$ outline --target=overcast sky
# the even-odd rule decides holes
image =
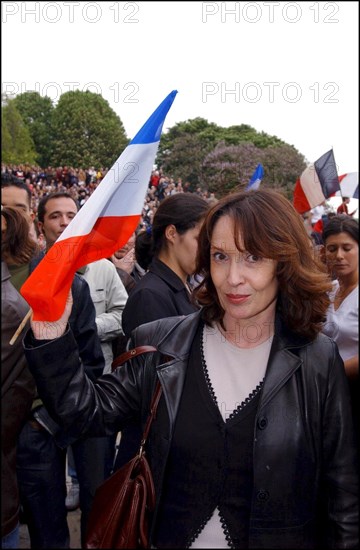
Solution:
[[[16,94],[33,89],[56,100],[62,93],[71,89],[89,90],[101,93],[121,119],[128,137],[132,138],[166,95],[174,89],[179,90],[165,122],[164,130],[179,122],[200,116],[221,126],[248,124],[256,129],[278,137],[297,148],[310,163],[333,147],[339,174],[358,171],[358,2],[47,2],[2,2],[2,91]]]

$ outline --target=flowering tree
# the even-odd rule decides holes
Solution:
[[[296,180],[306,166],[304,157],[294,148],[286,144],[276,145],[261,149],[252,143],[243,143],[232,146],[227,146],[222,142],[215,147],[213,151],[207,154],[202,164],[200,176],[200,181],[202,186],[220,197],[231,191],[241,190],[246,187],[257,165],[261,163],[264,168],[264,177],[261,185],[281,190],[291,199]]]
[[[239,190],[245,187],[249,181],[258,163],[263,163],[263,150],[258,148],[253,143],[243,143],[239,145],[234,145],[226,146],[222,141],[206,156],[202,164],[200,178],[201,185],[210,191],[216,193],[216,196],[220,197],[229,192],[235,190]]]

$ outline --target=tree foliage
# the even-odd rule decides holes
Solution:
[[[17,164],[38,162],[43,168],[49,165],[58,166],[110,168],[128,143],[122,122],[102,96],[88,91],[70,91],[61,95],[55,108],[49,97],[42,97],[36,92],[26,92],[10,100],[6,99],[2,113],[2,148],[3,162]],[[296,180],[305,167],[305,158],[295,148],[277,137],[256,130],[245,124],[222,127],[203,118],[198,117],[177,123],[162,135],[156,160],[157,165],[168,175],[190,183],[190,190],[194,190],[199,185],[220,197],[230,191],[246,187],[257,165],[262,163],[265,173],[262,185],[281,189],[291,198]]]
[[[128,142],[123,125],[120,119],[101,95],[88,91],[70,91],[61,95],[53,116],[53,127],[54,137],[52,161],[52,165],[65,165],[75,167],[85,167],[90,166],[110,168],[126,146]]]
[[[29,91],[18,95],[14,98],[14,102],[17,108],[20,113],[34,143],[36,151],[38,156],[37,161],[40,166],[45,167],[49,165],[52,154],[52,143],[53,139],[52,124],[52,118],[54,107],[51,99],[47,96],[43,97],[37,92],[33,91]]]
[[[306,167],[305,157],[296,150],[296,148],[288,144],[284,144],[277,147],[271,146],[263,150],[264,154],[263,163],[265,176],[264,183],[271,187],[280,189],[292,200],[293,190],[297,179]]]
[[[260,148],[250,142],[227,146],[222,141],[206,156],[202,165],[200,176],[200,185],[220,197],[231,191],[245,189],[257,165],[261,163],[264,168],[264,176],[262,185],[281,190],[291,199],[294,185],[299,175],[306,166],[305,159],[292,146],[285,144]]]
[[[181,177],[185,180],[190,182],[192,189],[199,185],[221,196],[232,190],[244,188],[251,177],[258,163],[262,163],[265,171],[264,184],[285,190],[290,197],[295,182],[298,176],[305,167],[304,157],[294,148],[275,136],[268,135],[264,132],[258,132],[249,125],[235,125],[224,128],[199,117],[194,119],[178,123],[163,134],[160,144],[157,162],[164,172],[176,178]]]
[[[226,145],[222,141],[204,158],[200,175],[200,182],[202,186],[212,192],[216,193],[216,196],[220,197],[235,189],[239,190],[246,186],[258,163],[263,162],[263,151],[250,142],[237,145]]]
[[[9,164],[35,164],[37,158],[34,143],[26,126],[15,104],[14,99],[6,100],[6,104],[2,108],[1,120],[2,132],[2,162]]]
[[[177,178],[181,177],[191,184],[192,191],[199,182],[199,178],[201,171],[202,162],[208,151],[211,151],[211,146],[205,144],[195,135],[186,133],[177,138],[174,142],[171,151],[163,151],[162,160],[157,157],[157,164],[160,164],[165,174],[171,174],[172,177]]]

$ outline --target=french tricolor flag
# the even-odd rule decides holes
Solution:
[[[294,190],[293,200],[293,204],[295,208],[300,214],[304,213],[321,204],[328,198],[335,195],[336,192],[340,190],[339,180],[333,150],[331,149],[312,164],[306,168],[296,182]]]
[[[178,92],[173,90],[163,101],[128,145],[96,189],[26,281],[21,289],[21,293],[32,309],[34,320],[43,320],[54,321],[60,318],[64,310],[68,293],[76,270],[91,262],[108,257],[125,244],[137,227],[142,211],[151,173],[159,145],[164,120]]]

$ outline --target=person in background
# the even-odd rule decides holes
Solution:
[[[209,206],[206,200],[194,194],[175,194],[164,199],[155,213],[151,231],[146,230],[142,237],[142,245],[153,258],[146,273],[130,294],[123,313],[123,327],[125,334],[129,337],[132,330],[141,324],[157,319],[178,315],[185,315],[196,311],[198,307],[191,301],[191,290],[188,283],[189,277],[195,273],[197,246],[197,240],[201,225]]]
[[[70,292],[62,317],[55,322],[33,322],[23,341],[26,357],[43,397],[69,440],[121,430],[132,418],[140,418],[144,427],[157,380],[163,390],[145,450],[154,479],[156,502],[150,525],[150,546],[157,548],[355,548],[359,547],[358,510],[358,464],[346,374],[336,343],[320,332],[328,306],[331,283],[325,266],[315,258],[302,220],[288,199],[274,190],[259,189],[225,196],[210,209],[200,229],[196,270],[204,278],[194,292],[201,309],[191,314],[159,319],[135,328],[129,346],[153,345],[158,351],[131,359],[113,373],[99,378],[95,386],[79,366],[76,345],[68,324],[73,302]]]
[[[151,227],[149,227],[145,230],[140,230],[136,235],[134,248],[131,250],[132,260],[129,262],[133,262],[135,257],[136,264],[142,269],[144,274],[146,273],[150,264],[152,259],[151,246]],[[122,332],[113,342],[113,353],[114,359],[126,351],[127,341],[128,343],[128,337]],[[136,281],[133,277],[123,270],[117,267],[116,270],[123,281],[124,285],[129,289],[128,292],[130,293],[136,285]],[[126,282],[127,279],[123,277],[125,275],[132,283]],[[123,260],[119,260],[120,263]]]
[[[202,221],[209,207],[208,203],[203,199],[193,194],[176,194],[163,200],[155,214],[152,226],[137,237],[137,252],[148,267],[147,271],[130,294],[123,313],[123,330],[128,339],[133,329],[141,324],[158,319],[178,315],[186,315],[196,311],[198,307],[191,299],[191,289],[189,285],[189,278],[195,271],[197,248],[197,239]],[[142,435],[140,421],[135,421],[122,431],[120,442],[114,465],[114,470],[118,469],[134,455],[139,447]]]
[[[122,333],[122,314],[127,298],[127,292],[113,265],[104,258],[86,265],[76,272],[88,283],[91,299],[95,308],[95,322],[103,356],[105,361],[102,373],[111,372],[111,365],[113,360],[112,341]],[[115,446],[111,438],[94,438],[88,440],[76,442],[68,452],[68,471],[71,481],[66,499],[66,506],[68,510],[73,510],[80,505],[81,511],[81,528],[83,541],[85,535],[88,515],[96,488],[110,475],[115,451]],[[78,210],[77,202],[66,193],[61,194],[50,194],[39,206],[39,227],[45,238],[48,251],[59,236],[66,228],[75,216]]]
[[[350,202],[350,198],[345,196],[343,198],[342,196],[342,201],[338,208],[337,209],[337,214],[344,214],[348,215],[352,217],[356,213],[357,209],[357,207],[353,212],[349,213],[348,209],[348,205]]]
[[[1,454],[1,548],[19,548],[19,521],[20,505],[19,492],[16,471],[16,449],[18,437],[27,419],[35,393],[35,382],[28,368],[23,349],[22,339],[30,324],[29,320],[14,343],[9,343],[29,310],[29,306],[10,281],[10,274],[7,265],[18,265],[27,261],[32,257],[36,249],[36,245],[29,235],[28,221],[19,209],[3,207],[1,211],[2,249],[1,273],[2,277],[1,308],[1,439],[2,443]]]
[[[311,210],[306,212],[302,214],[303,223],[312,245],[314,248],[314,252],[320,250],[320,247],[322,247],[322,237],[321,233],[313,230],[313,227],[311,222],[312,216]]]
[[[207,198],[206,200],[207,200],[210,205],[216,204],[215,203],[219,200],[216,197],[214,192],[211,192]]]
[[[29,532],[32,548],[69,548],[70,540],[65,500],[67,495],[66,476],[66,452],[61,446],[61,437],[56,423],[38,395],[33,402],[30,416],[19,437],[17,451],[18,455],[17,470],[21,500]],[[105,363],[95,320],[95,308],[90,295],[89,284],[79,275],[75,274],[72,286],[75,304],[70,321],[79,348],[81,363],[90,377],[94,380],[103,373]],[[88,515],[96,489],[105,478],[105,450],[107,446],[103,438],[93,438],[74,443],[73,448],[80,489],[81,531],[84,537]],[[45,236],[46,254],[62,232],[76,215],[78,206],[68,193],[61,192],[46,195],[40,202],[38,208],[38,223],[40,232]],[[43,258],[45,250],[31,260],[26,266],[28,276]]]
[[[38,241],[38,235],[34,223],[35,216],[31,207],[31,202],[32,196],[30,187],[20,179],[8,173],[1,173],[1,205],[16,208],[22,211],[28,223],[30,236],[36,244]],[[12,281],[13,285],[15,276],[20,281],[17,287],[18,289],[25,281],[28,275],[28,273],[22,264],[19,266],[11,266],[10,271],[12,275]]]
[[[123,336],[122,325],[122,313],[128,296],[124,286],[116,271],[115,265],[105,259],[101,259],[85,266],[77,271],[88,282],[91,298],[94,304],[96,312],[96,325],[105,361],[104,373],[111,372],[111,366],[114,358],[113,351],[113,345],[119,337]],[[68,474],[71,480],[66,499],[66,510],[74,510],[80,506],[80,486],[72,449],[69,446],[67,456]],[[104,439],[105,479],[111,475],[116,449],[116,435]]]
[[[138,263],[135,256],[135,250],[136,232],[134,232],[122,248],[114,252],[110,259],[115,266],[119,275],[127,290],[128,294],[132,291],[136,284],[142,277],[145,273],[144,269]]]
[[[136,261],[144,271],[144,275],[148,270],[150,265],[153,258],[152,247],[152,242],[150,237],[152,233],[152,226],[150,226],[145,229],[140,230],[136,235],[135,246],[135,255]]]
[[[358,348],[359,326],[358,311],[359,303],[358,282],[359,260],[359,226],[358,221],[345,214],[341,214],[333,217],[325,226],[323,233],[325,262],[333,279],[333,286],[330,295],[331,302],[327,312],[326,321],[323,328],[323,332],[335,340],[338,346],[340,354],[343,360],[351,391],[353,414],[356,425],[356,432],[359,436],[359,355]]]
[[[125,287],[117,273],[115,266],[105,258],[91,263],[78,270],[89,286],[90,294],[96,310],[96,325],[105,361],[103,374],[111,372],[111,366],[114,358],[113,355],[112,343],[119,335],[123,335],[122,324],[122,316],[128,297]]]

